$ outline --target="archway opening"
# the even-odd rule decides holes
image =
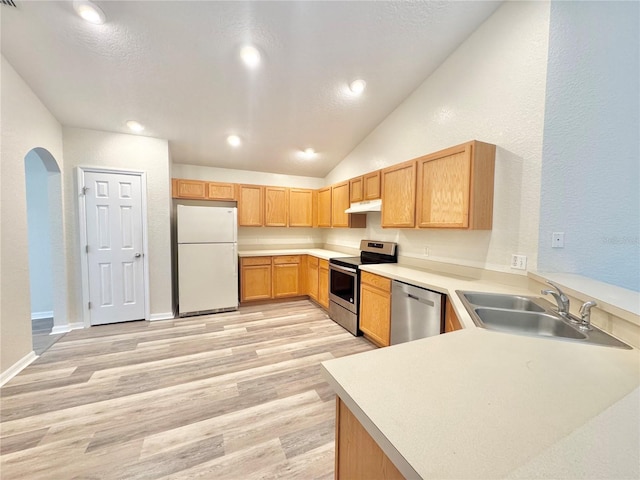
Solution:
[[[55,159],[45,148],[34,148],[25,155],[25,177],[26,181],[30,290],[32,335],[34,352],[39,355],[52,345],[60,338],[61,334],[53,334],[54,326],[66,322],[65,293],[64,273],[62,218],[62,202],[61,171]]]

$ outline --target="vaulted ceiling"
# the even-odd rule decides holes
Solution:
[[[141,134],[168,140],[173,162],[180,163],[320,177],[324,177],[437,68],[501,3],[480,1],[422,2],[386,1],[364,2],[352,1],[225,2],[211,1],[95,1],[107,18],[102,25],[89,24],[77,15],[72,1],[15,1],[17,7],[1,6],[2,53],[55,116],[65,126],[129,133],[126,122],[134,119],[146,127]],[[261,55],[261,63],[253,70],[241,62],[238,51],[247,43],[256,46]],[[355,78],[366,81],[365,91],[357,97],[347,87]],[[237,134],[243,143],[237,148],[226,143],[229,134]],[[299,152],[310,147],[317,153],[309,159]]]

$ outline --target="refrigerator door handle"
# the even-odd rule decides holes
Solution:
[[[233,266],[233,270],[237,277],[238,272],[237,270],[238,266],[237,249],[237,245],[235,242],[233,245],[233,254],[231,259]]]

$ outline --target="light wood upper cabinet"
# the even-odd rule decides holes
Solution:
[[[362,177],[363,179],[364,192],[363,193],[363,200],[372,200],[381,198],[381,191],[380,187],[381,179],[381,171],[380,170],[366,174]]]
[[[416,161],[412,161],[406,162],[383,169],[381,173],[382,204],[381,227],[406,228],[415,227],[416,176]]]
[[[195,199],[203,200],[207,199],[207,194],[206,183],[198,180],[176,179],[172,179],[172,198]]]
[[[350,201],[351,203],[363,201],[364,199],[364,187],[363,176],[354,178],[349,181],[350,195]]]
[[[360,330],[374,343],[382,347],[390,345],[391,301],[391,279],[366,272],[362,272],[361,283],[360,310]]]
[[[288,199],[289,201],[288,189],[284,187],[265,187],[265,207],[264,226],[273,226],[286,227],[288,224]]]
[[[331,203],[332,201],[332,191],[331,187],[326,187],[317,191],[318,200],[317,225],[319,227],[331,227],[332,207]]]
[[[345,210],[349,208],[350,204],[349,197],[349,181],[338,184],[332,186],[332,227],[349,227],[349,214],[345,213]]]
[[[491,229],[492,224],[495,156],[495,145],[474,141],[446,149],[417,159],[417,227],[481,229]]]
[[[299,267],[300,261],[300,256],[277,256],[273,258],[273,298],[291,297],[300,295],[300,271]]]
[[[329,266],[328,261],[323,259],[319,259],[318,270],[318,301],[325,309],[329,309]]]
[[[209,200],[232,201],[236,199],[235,184],[231,183],[207,182],[207,199]]]
[[[290,227],[313,227],[313,190],[309,189],[299,189],[291,188],[289,191],[289,221],[288,223]]]
[[[241,259],[241,301],[245,301],[262,300],[271,298],[272,294],[271,286],[272,282],[272,264],[271,257],[249,257]]]
[[[264,222],[264,187],[256,185],[238,185],[238,226],[263,226]]]

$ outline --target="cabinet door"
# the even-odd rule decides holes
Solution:
[[[195,199],[199,199],[203,200],[206,199],[206,185],[205,181],[180,179],[173,179],[172,185],[173,189],[173,198]]]
[[[328,260],[319,260],[318,275],[318,301],[325,309],[329,309],[329,271]]]
[[[264,187],[255,185],[238,185],[238,226],[262,226],[264,223]]]
[[[390,342],[390,326],[391,304],[391,297],[390,293],[376,287],[363,283],[361,285],[360,310],[360,330],[375,343],[380,346],[389,346]]]
[[[349,199],[349,182],[343,182],[343,183],[332,186],[332,227],[349,227],[349,214],[345,213],[345,210],[349,208],[350,204]]]
[[[331,187],[326,187],[318,191],[318,218],[317,223],[318,227],[331,227],[331,217],[332,211],[331,207],[332,193]]]
[[[286,227],[288,224],[288,189],[284,187],[265,187],[265,226],[273,226]]]
[[[296,262],[295,264],[273,264],[273,298],[279,298],[288,297],[300,295],[299,286],[299,266]]]
[[[247,301],[267,299],[271,299],[271,287],[272,277],[271,273],[272,269],[270,262],[268,265],[243,265],[241,271],[241,301]]]
[[[363,199],[368,200],[379,199],[381,194],[380,189],[380,175],[381,173],[379,169],[378,171],[369,173],[363,176],[364,192]]]
[[[318,301],[319,287],[319,274],[318,259],[317,257],[310,256],[308,257],[307,274],[307,281],[308,295],[314,300]]]
[[[410,161],[384,169],[381,175],[382,197],[382,205],[381,226],[399,228],[415,226],[415,202],[416,198],[415,194],[416,182],[416,161]]]
[[[207,199],[211,200],[232,201],[236,199],[235,188],[235,184],[229,183],[211,182],[207,182]]]
[[[357,177],[349,181],[350,195],[350,203],[359,202],[364,200],[364,190],[363,177]]]
[[[336,398],[335,480],[364,479],[391,480],[405,480],[403,476],[372,437],[339,397]]]
[[[428,156],[418,161],[417,227],[434,227],[467,228],[469,224],[469,209],[471,166],[471,148],[468,144],[459,148],[450,149],[446,153],[439,157]]]
[[[445,314],[445,333],[462,329],[460,322],[452,306],[449,297],[446,301]]]
[[[313,209],[313,191],[309,189],[293,189],[289,189],[289,221],[288,223],[290,227],[312,227],[313,225],[312,215]]]

